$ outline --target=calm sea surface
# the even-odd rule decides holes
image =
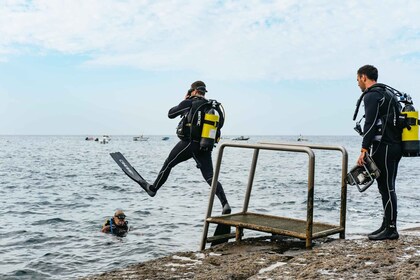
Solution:
[[[119,150],[148,181],[153,182],[165,159],[177,140],[173,135],[168,141],[162,141],[160,136],[153,136],[146,142],[134,142],[131,136],[111,136],[112,140],[107,144],[84,140],[85,136],[0,136],[0,210],[2,222],[0,229],[0,279],[72,279],[122,267],[179,251],[195,251],[199,248],[210,189],[204,181],[193,160],[182,163],[175,168],[168,180],[155,197],[151,198],[123,173],[108,154]],[[307,168],[308,155],[284,152],[261,151],[249,208],[253,212],[306,219]],[[314,221],[339,224],[341,160],[341,153],[333,151],[316,151],[315,201]],[[382,207],[375,183],[371,188],[360,194],[352,185],[348,188],[346,237],[350,238],[368,233],[378,227],[382,219]],[[420,225],[420,175],[418,171],[420,158],[402,158],[397,181],[397,191],[399,207],[399,229]],[[220,179],[234,212],[241,210],[252,157],[252,150],[229,148],[225,150]],[[361,138],[344,136],[309,136],[305,143],[344,146],[349,153],[349,169],[353,166],[359,154]],[[117,209],[123,209],[133,230],[124,239],[100,233],[101,224]],[[248,143],[264,142],[296,142],[296,136],[252,136]],[[213,213],[220,213],[221,207],[216,199]],[[258,235],[258,233],[245,230],[245,238]],[[218,152],[217,148],[213,154],[214,163]]]

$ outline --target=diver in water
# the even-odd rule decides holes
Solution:
[[[122,237],[126,236],[129,230],[128,223],[125,219],[126,219],[126,216],[122,210],[117,210],[114,214],[114,216],[107,220],[106,221],[103,225],[101,231],[105,233],[110,233],[120,237]]]
[[[213,167],[211,154],[213,145],[208,149],[204,149],[200,145],[201,130],[200,134],[194,133],[193,119],[198,116],[205,116],[203,110],[208,101],[205,97],[207,91],[205,83],[201,81],[197,81],[192,84],[183,101],[176,106],[170,109],[167,116],[172,119],[179,116],[183,116],[178,128],[177,133],[180,140],[172,150],[163,165],[153,185],[147,185],[146,190],[149,195],[153,197],[160,188],[166,181],[173,167],[182,162],[192,158],[196,161],[197,166],[200,170],[205,180],[211,187],[213,175]],[[217,184],[216,195],[219,199],[223,208],[222,213],[227,214],[231,213],[231,209],[229,205],[222,186],[219,181]],[[219,134],[224,121],[222,118],[218,131]]]
[[[357,76],[358,85],[363,93],[362,95],[365,107],[365,121],[362,135],[363,137],[361,153],[357,161],[359,167],[365,163],[365,154],[369,152],[380,171],[380,175],[377,179],[378,188],[381,195],[384,212],[383,222],[380,228],[367,236],[371,240],[399,239],[399,235],[396,227],[397,217],[397,198],[395,190],[395,183],[399,162],[402,156],[401,142],[402,143],[401,133],[396,124],[398,120],[399,109],[392,93],[386,92],[386,88],[377,83],[378,71],[374,66],[366,65],[358,69]]]

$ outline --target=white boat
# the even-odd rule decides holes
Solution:
[[[144,137],[142,134],[141,136],[137,136],[133,137],[133,141],[148,141],[149,137]]]
[[[104,144],[110,143],[108,142],[111,140],[110,136],[106,135],[103,135],[101,139],[100,138],[99,143]]]

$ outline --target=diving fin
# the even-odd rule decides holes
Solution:
[[[223,224],[218,224],[215,231],[213,236],[226,235],[230,234],[231,232],[231,226]],[[218,239],[211,242],[211,247],[216,245],[228,242],[229,238],[221,238],[223,239]]]
[[[151,185],[135,170],[123,155],[119,152],[114,152],[116,153],[110,153],[111,156],[114,160],[129,178],[138,183],[149,195],[153,197],[156,193],[156,191],[152,191],[150,188]]]

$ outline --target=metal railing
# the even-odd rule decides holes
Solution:
[[[200,249],[204,251],[206,243],[216,238],[208,238],[209,223],[222,224],[236,227],[236,240],[240,240],[242,236],[242,231],[244,228],[271,233],[297,237],[302,239],[306,239],[306,248],[312,248],[312,238],[324,237],[333,234],[339,233],[341,238],[345,238],[346,201],[347,185],[345,179],[347,172],[348,155],[344,147],[338,146],[329,146],[309,144],[309,145],[290,143],[264,143],[252,144],[224,143],[219,146],[219,151],[215,167],[207,211],[205,219],[201,245]],[[306,153],[308,156],[308,181],[307,210],[306,221],[288,218],[252,213],[248,212],[248,208],[259,154],[259,150],[267,150]],[[331,150],[336,150],[341,151],[342,155],[341,203],[340,212],[340,226],[319,223],[313,223],[314,186],[315,162],[315,155],[312,149]],[[219,216],[211,216],[213,207],[214,199],[224,151],[226,147],[252,149],[254,150],[242,212]],[[315,234],[313,231],[315,225]],[[303,234],[303,227],[305,231]]]

